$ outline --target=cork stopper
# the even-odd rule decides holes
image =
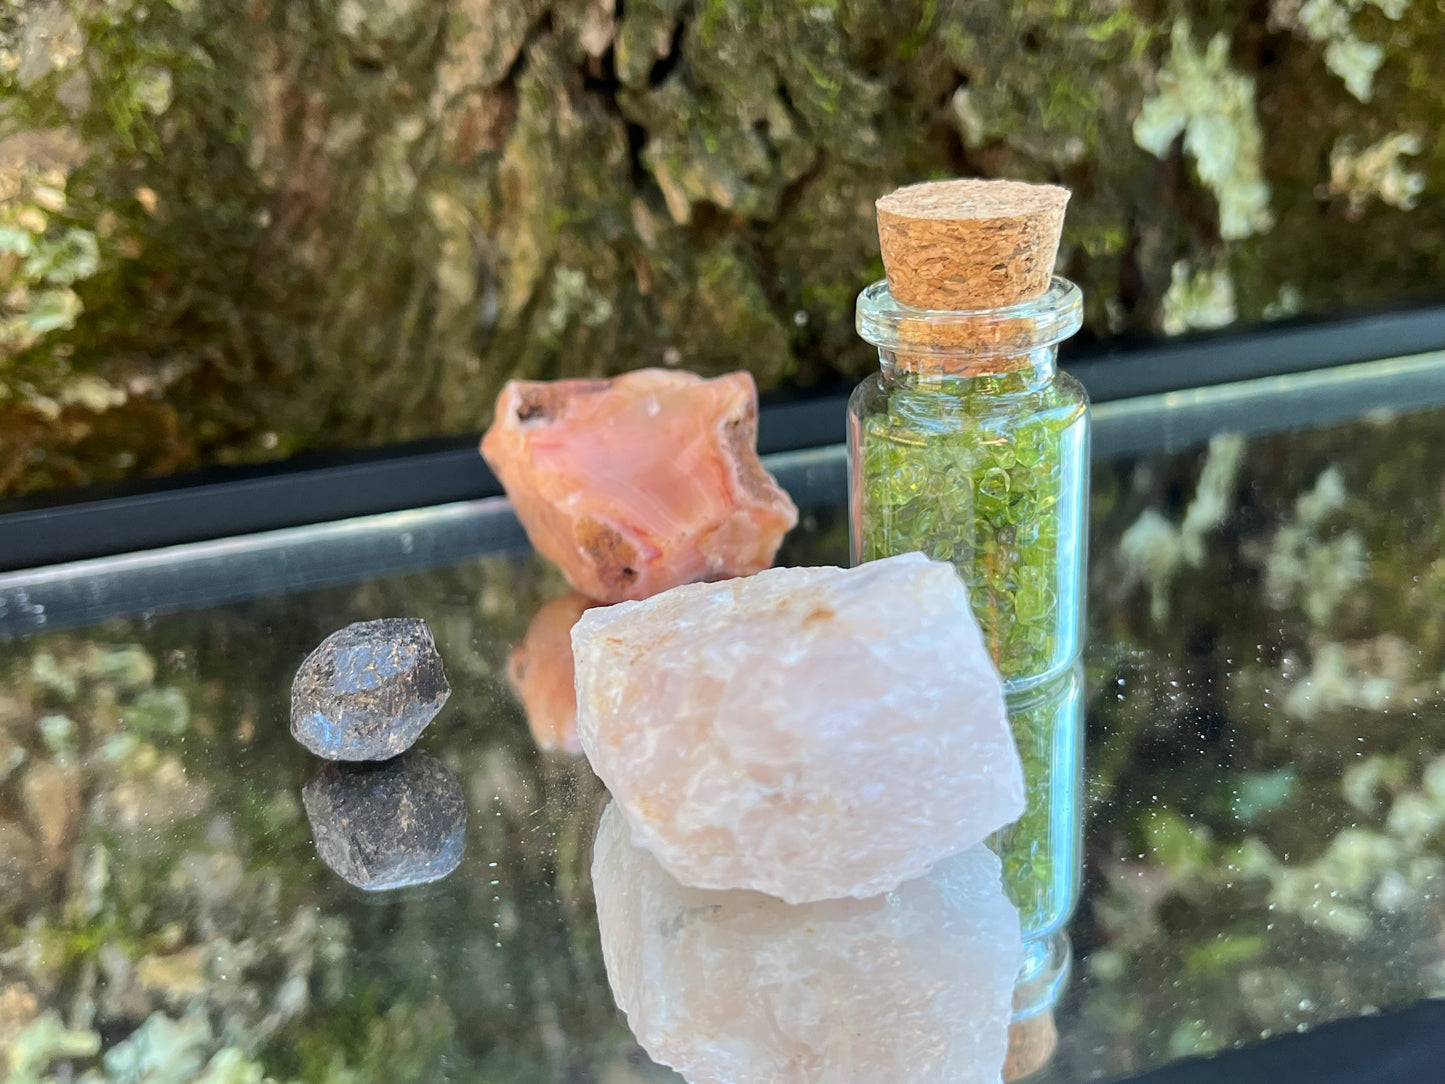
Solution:
[[[932,310],[983,310],[1018,304],[1043,294],[1048,288],[1056,260],[1069,191],[1063,187],[1002,180],[959,179],[906,186],[876,201],[879,237],[890,293],[906,306]]]
[[[898,320],[898,363],[906,368],[980,374],[1004,372],[1023,366],[1035,319],[997,313],[1033,301],[1050,291],[1069,191],[1062,187],[1003,180],[958,179],[905,186],[877,200],[878,230],[890,297],[904,307],[936,314],[995,314],[994,318],[954,319],[917,315]]]
[[[1009,1044],[1001,1079],[1007,1084],[1021,1080],[1037,1072],[1050,1062],[1058,1045],[1058,1035],[1052,1011],[1047,1009],[1011,1023],[1008,1036]]]

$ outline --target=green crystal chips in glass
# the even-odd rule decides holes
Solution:
[[[881,410],[861,418],[860,478],[856,490],[854,560],[864,561],[916,550],[953,563],[969,586],[974,610],[995,661],[1010,690],[1037,684],[1066,668],[1079,649],[1079,602],[1082,547],[1079,524],[1087,467],[1086,403],[1067,376],[1038,390],[1006,391],[1020,379],[982,378],[943,381],[888,391],[875,375],[859,390],[862,399],[878,400]]]

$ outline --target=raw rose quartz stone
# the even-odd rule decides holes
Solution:
[[[649,853],[633,844],[615,804],[604,811],[594,851],[592,872],[603,953],[613,995],[640,1043],[653,1059],[675,1068],[692,1084],[735,1084],[742,1081],[943,1084],[997,1084],[1006,1053],[1014,982],[1023,958],[1018,913],[1003,893],[999,859],[981,844],[938,863],[926,877],[905,882],[893,892],[864,900],[837,900],[794,906],[752,891],[713,892],[685,887],[667,874]]]
[[[578,592],[569,592],[544,604],[533,618],[523,639],[510,656],[507,675],[523,704],[532,736],[539,748],[577,754],[581,752],[576,729],[576,705],[573,658],[570,633],[577,620],[594,603]]]
[[[756,452],[756,390],[751,375],[739,372],[707,381],[691,373],[653,369],[634,372],[611,379],[508,383],[498,399],[495,421],[481,443],[481,452],[502,482],[535,549],[558,564],[572,585],[588,597],[606,602],[645,598],[680,584],[750,574],[770,565],[784,534],[797,522],[797,508],[761,465]]]
[[[950,565],[910,553],[853,568],[790,568],[767,570],[751,578],[681,587],[643,602],[589,610],[572,631],[577,670],[578,732],[584,751],[643,845],[681,882],[700,888],[752,888],[794,903],[885,892],[1017,818],[1025,807],[1021,766],[1005,716],[1000,682],[971,613],[966,588]]]

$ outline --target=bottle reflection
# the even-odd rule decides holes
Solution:
[[[368,891],[381,891],[434,882],[448,876],[460,863],[465,846],[466,804],[461,785],[453,773],[432,757],[413,751],[381,763],[329,763],[303,787],[302,797],[318,855],[327,866],[348,883]]]
[[[1008,697],[1009,718],[1025,775],[1026,810],[1019,820],[994,835],[989,844],[1003,859],[1004,882],[1010,898],[1019,909],[1026,952],[1020,979],[1020,1014],[1053,1002],[1066,979],[1071,950],[1064,929],[1077,904],[1082,862],[1082,808],[1083,670],[1081,661],[1059,679],[1034,690]]]
[[[683,886],[631,840],[620,812],[610,805],[601,820],[593,858],[593,877],[603,954],[615,999],[644,1050],[695,1084],[764,1080],[786,1082],[875,1081],[997,1084],[1009,1050],[1015,981],[1024,955],[1017,912],[1003,891],[998,857],[980,845],[940,863],[927,875],[882,896],[791,906],[760,893],[704,891]]]
[[[576,705],[571,630],[584,611],[597,603],[574,591],[549,601],[538,610],[521,642],[513,651],[508,664],[508,676],[523,704],[534,741],[543,750],[557,750],[571,754],[581,754],[576,727]]]

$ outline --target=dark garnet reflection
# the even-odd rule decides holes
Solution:
[[[331,763],[322,768],[303,788],[302,799],[311,826],[316,849],[323,862],[347,882],[366,891],[381,891],[437,881],[451,873],[460,862],[465,846],[466,806],[463,790],[455,775],[434,758],[414,751],[386,762],[357,764]]]

